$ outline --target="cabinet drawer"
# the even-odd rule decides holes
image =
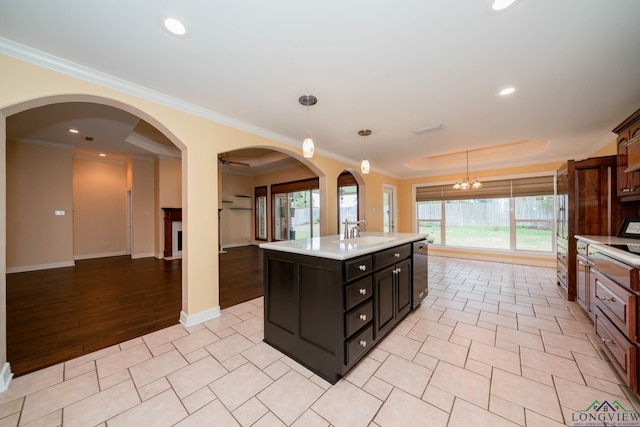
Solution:
[[[370,325],[361,332],[346,342],[346,365],[348,365],[355,360],[362,354],[368,350],[373,344],[373,327],[374,326]]]
[[[563,264],[559,263],[557,265],[557,272],[558,284],[560,284],[567,292],[568,271],[567,266]]]
[[[623,333],[630,339],[635,340],[636,334],[636,295],[622,287],[618,284],[601,274],[598,270],[594,270],[596,288],[595,290],[596,304]]]
[[[613,365],[627,384],[634,392],[637,391],[637,347],[631,342],[621,333],[617,329],[609,320],[603,312],[597,306],[596,311],[595,332],[605,351],[608,355]]]
[[[370,300],[369,302],[357,307],[349,312],[345,315],[346,333],[346,337],[350,337],[354,333],[372,321],[373,317],[373,302]]]
[[[563,264],[567,265],[568,261],[568,251],[566,247],[562,245],[558,244],[557,247],[557,259],[563,263]]]
[[[411,254],[411,244],[407,244],[405,245],[399,246],[378,252],[373,255],[374,259],[374,267],[376,271],[380,269],[396,263],[401,260],[408,258]]]
[[[640,289],[638,282],[638,270],[628,265],[614,259],[596,250],[591,257],[594,263],[594,268],[606,276],[625,287],[638,292]]]
[[[350,281],[367,274],[370,274],[372,271],[372,259],[370,255],[369,255],[347,261],[345,261],[345,281]]]
[[[577,253],[586,256],[588,256],[588,243],[578,240],[576,246]]]
[[[373,287],[372,285],[373,277],[369,276],[346,286],[346,305],[345,309],[348,310],[365,300],[372,296]]]

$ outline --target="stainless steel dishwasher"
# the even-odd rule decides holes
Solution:
[[[412,309],[417,308],[428,293],[428,245],[426,240],[413,243],[413,256],[412,260],[413,264],[413,286]]]

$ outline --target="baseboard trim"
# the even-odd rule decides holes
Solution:
[[[155,253],[151,252],[151,253],[131,254],[131,259],[137,259],[144,258],[155,257]]]
[[[218,317],[222,314],[219,306],[192,315],[188,315],[183,311],[181,311],[180,316],[180,323],[186,327],[193,326]]]
[[[13,376],[11,372],[10,365],[7,361],[0,372],[0,393],[4,392],[5,391],[9,388],[9,385]]]
[[[65,267],[75,266],[75,261],[66,261],[64,262],[55,263],[36,265],[32,265],[16,267],[11,267],[6,269],[6,274],[34,271],[50,269]]]
[[[74,260],[81,260],[88,259],[103,258],[107,257],[118,256],[127,255],[127,251],[119,251],[117,252],[104,253],[92,254],[80,255],[74,256]]]

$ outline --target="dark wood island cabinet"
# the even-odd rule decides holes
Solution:
[[[269,249],[269,244],[263,245],[264,279],[264,341],[313,371],[331,383],[335,383],[405,317],[411,311],[413,294],[413,242],[425,238],[416,234],[414,240],[404,241],[396,246],[375,250],[376,245],[371,245],[371,252],[346,259],[332,259],[319,255],[289,252]]]

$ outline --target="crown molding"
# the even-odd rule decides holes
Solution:
[[[145,87],[72,62],[22,44],[0,37],[0,54],[15,58],[48,69],[130,95],[190,114],[265,138],[276,141],[300,150],[301,142],[277,133],[213,111],[208,109]],[[316,148],[316,152],[322,156],[346,163],[359,166],[359,162],[353,159],[348,159]],[[395,178],[399,177],[372,165],[371,171],[385,174]]]
[[[245,131],[289,145],[297,147],[299,142],[282,135],[222,114],[145,87],[75,63],[13,41],[0,37],[0,53],[21,60],[89,82],[175,109],[241,130]]]

